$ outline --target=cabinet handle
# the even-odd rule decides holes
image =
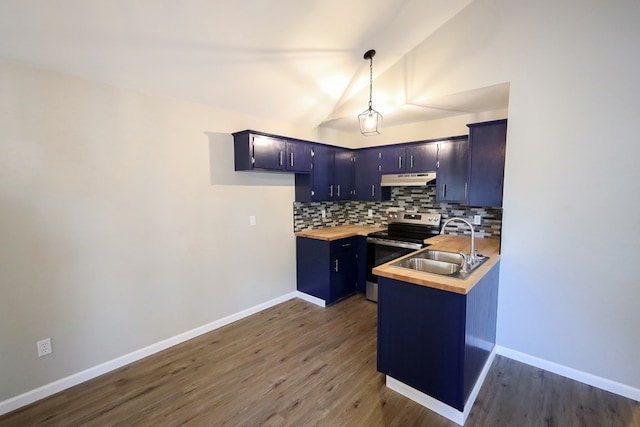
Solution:
[[[342,246],[343,248],[351,246],[351,244],[349,243],[345,244],[342,244]]]
[[[465,201],[467,197],[467,192],[468,184],[469,183],[465,182],[464,189],[464,197]]]
[[[337,197],[340,197],[340,189],[341,187],[339,183],[337,186]]]
[[[280,151],[279,156],[279,163],[281,167],[283,164],[283,153],[284,152]]]
[[[399,156],[398,158],[399,162],[398,160],[399,169],[402,169],[402,156]]]
[[[446,184],[443,184],[442,187],[442,196],[443,198],[446,197]]]
[[[414,157],[412,154],[410,157],[410,169],[413,169],[414,167]]]
[[[334,264],[335,262],[334,270],[335,268],[335,272],[338,272],[339,270],[339,263],[338,259],[335,259]]]
[[[333,184],[331,185],[330,186],[330,197],[333,197],[333,186],[334,188]]]
[[[294,165],[294,153],[292,153],[294,152],[290,153],[290,166],[293,167]]]
[[[374,197],[375,197],[375,185],[373,185],[375,184],[371,185],[371,196]]]

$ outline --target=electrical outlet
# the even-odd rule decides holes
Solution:
[[[326,217],[326,209],[321,209],[321,215],[324,220]]]
[[[372,209],[368,209],[368,217],[371,218],[373,217],[373,211]]]
[[[38,357],[40,357],[48,355],[52,353],[52,349],[51,338],[47,338],[36,342],[37,343],[37,347]]]
[[[474,215],[473,222],[474,225],[481,225],[481,215]]]
[[[256,224],[256,217],[253,215],[251,215],[249,219],[249,222],[250,226],[255,226]]]

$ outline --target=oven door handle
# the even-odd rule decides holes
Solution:
[[[416,243],[413,243],[393,241],[382,239],[367,237],[367,243],[371,243],[386,246],[403,248],[410,249],[420,249],[424,246]]]

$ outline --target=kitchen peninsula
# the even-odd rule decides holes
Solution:
[[[499,241],[491,239],[476,239],[477,251],[490,258],[463,280],[408,269],[392,265],[401,259],[377,267],[372,271],[379,276],[378,301],[378,370],[386,375],[387,386],[463,426],[495,355],[495,347],[499,269]],[[427,240],[432,245],[422,250],[437,250],[469,253],[469,237],[441,235]]]

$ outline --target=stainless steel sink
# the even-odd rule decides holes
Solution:
[[[473,264],[467,264],[467,269],[463,268],[468,259],[464,254],[454,252],[431,250],[425,250],[414,255],[391,264],[393,266],[429,273],[447,276],[454,278],[464,279],[474,270],[489,258],[481,255],[476,255],[476,262]]]
[[[456,273],[461,269],[462,265],[453,263],[423,258],[409,258],[391,265],[431,273],[443,275],[450,275]]]
[[[446,262],[444,263],[450,263],[462,265],[463,262],[465,262],[465,256],[460,253],[434,250],[428,250],[417,255],[422,259],[425,259]]]

